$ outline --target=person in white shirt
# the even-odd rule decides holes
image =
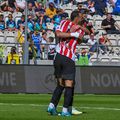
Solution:
[[[98,44],[95,38],[94,39],[94,34],[92,34],[91,33],[90,38],[87,43],[90,47],[89,51],[92,52],[96,52],[97,50],[97,44]]]

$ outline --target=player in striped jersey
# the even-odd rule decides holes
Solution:
[[[64,102],[62,111],[60,115],[65,116],[71,116],[71,111],[68,109],[72,106],[73,102],[74,91],[75,79],[75,52],[76,46],[78,43],[78,41],[81,41],[82,37],[83,37],[85,32],[89,34],[91,33],[86,29],[78,25],[79,22],[84,19],[84,14],[80,13],[77,11],[73,11],[71,14],[71,20],[65,20],[61,21],[60,26],[57,28],[56,33],[56,37],[58,40],[58,44],[56,48],[57,53],[54,61],[54,65],[55,71],[54,73],[57,79],[58,84],[54,91],[51,101],[48,107],[48,112],[52,115],[57,115],[56,109],[60,99],[62,93],[65,88],[64,98]]]

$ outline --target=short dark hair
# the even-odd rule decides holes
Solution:
[[[79,11],[75,10],[71,13],[71,21],[72,21],[77,17],[79,16]]]

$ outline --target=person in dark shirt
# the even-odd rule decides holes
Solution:
[[[28,3],[32,3],[33,6],[36,6],[36,0],[28,0]]]
[[[15,20],[14,22],[12,14],[9,14],[8,16],[8,20],[6,24],[8,30],[10,31],[14,31],[16,29]]]
[[[18,20],[17,25],[17,29],[19,29],[21,24],[23,24],[21,25],[25,24],[25,15],[22,15],[20,20]]]
[[[8,3],[9,7],[14,8],[15,8],[15,2],[17,1],[13,0],[8,0]]]
[[[95,5],[95,9],[97,15],[98,13],[100,16],[104,16],[102,15],[106,14],[107,8],[106,0],[91,0],[94,1]]]
[[[120,34],[120,27],[117,23],[112,17],[111,13],[107,13],[106,19],[103,20],[101,24],[101,27],[105,30],[107,30],[105,31],[109,34]],[[116,29],[117,26],[118,29]]]

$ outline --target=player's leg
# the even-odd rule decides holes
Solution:
[[[70,116],[70,112],[68,110],[69,106],[72,105],[73,101],[74,91],[74,84],[75,80],[74,82],[75,78],[75,62],[70,59],[66,57],[64,59],[64,68],[62,74],[62,76],[65,81],[65,86],[64,101],[62,113],[64,116]]]
[[[59,101],[64,88],[64,82],[61,78],[61,73],[62,69],[61,64],[61,56],[58,54],[57,54],[55,59],[54,62],[54,68],[55,72],[54,70],[55,77],[57,78],[57,86],[54,91],[52,96],[51,101],[48,107],[48,112],[52,114],[52,115],[57,114],[56,109],[57,106]]]
[[[70,105],[71,103],[72,105],[73,99],[73,81],[71,80],[65,80],[65,89],[64,98],[64,102],[62,111],[62,115],[65,116],[71,116],[71,114],[68,109]]]
[[[62,78],[58,78],[57,85],[57,86],[54,91],[51,101],[52,104],[54,104],[54,107],[57,108],[57,106],[61,97],[62,93],[64,89],[64,80],[63,82]]]

